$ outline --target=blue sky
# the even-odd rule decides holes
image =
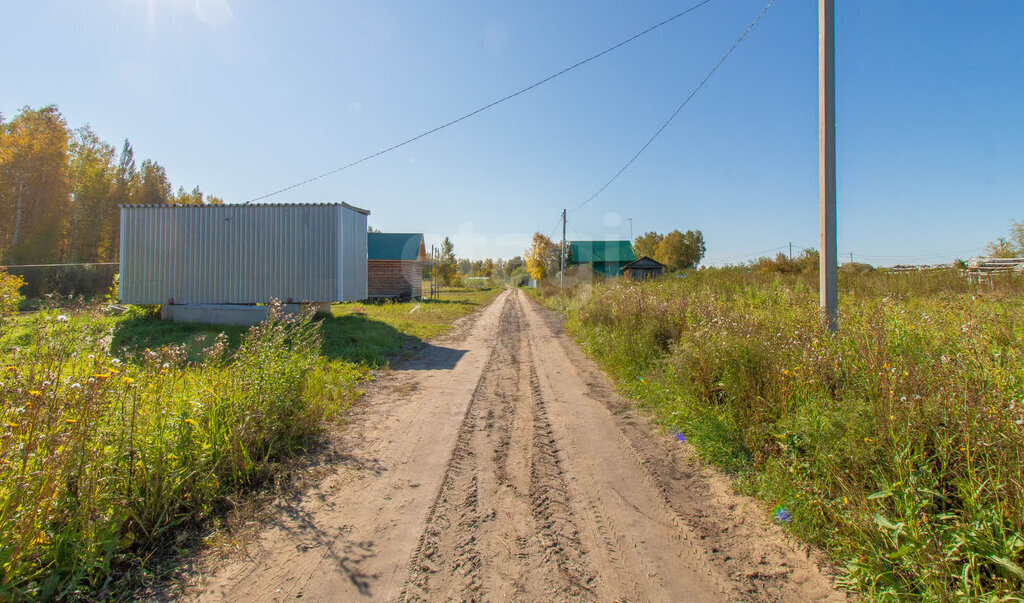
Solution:
[[[68,0],[12,3],[4,9],[4,72],[0,111],[9,118],[25,105],[58,104],[72,127],[87,123],[116,146],[127,136],[139,160],[150,157],[164,165],[173,183],[241,202],[337,167],[464,114],[593,54],[697,2],[621,2],[601,0],[549,2],[397,1]],[[838,229],[840,254],[876,264],[940,261],[976,254],[1024,211],[1024,2],[837,0]],[[477,258],[519,255],[535,230],[554,235],[560,209],[578,205],[612,176],[664,121],[761,10],[766,0],[713,0],[709,4],[607,56],[460,124],[373,160],[272,198],[279,202],[344,201],[371,209],[370,224],[386,231],[424,231],[432,244],[451,234],[459,255]],[[737,261],[770,248],[817,245],[817,1],[779,0],[703,89],[635,164],[592,203],[569,216],[569,238],[627,238],[649,230],[701,229],[708,243],[707,262]]]

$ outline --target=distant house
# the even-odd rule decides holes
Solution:
[[[646,280],[659,277],[663,274],[666,267],[665,265],[647,256],[644,256],[636,260],[627,264],[623,269],[623,274],[628,278],[635,280]]]
[[[609,277],[619,276],[626,265],[637,260],[632,245],[629,241],[570,241],[570,265],[589,265],[594,271]]]
[[[422,277],[423,263],[427,260],[423,234],[419,233],[369,233],[367,237],[368,260],[367,271],[368,298],[390,298],[407,299],[422,296]]]

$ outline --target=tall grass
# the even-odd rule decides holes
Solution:
[[[842,274],[839,333],[829,335],[821,327],[814,275],[782,276],[727,269],[702,271],[642,284],[619,280],[577,287],[572,293],[548,301],[569,314],[568,328],[618,379],[623,392],[652,409],[664,425],[683,432],[705,458],[738,475],[740,488],[789,514],[780,514],[802,538],[827,548],[845,569],[844,583],[870,599],[1019,599],[1024,583],[1024,313],[1022,280],[1010,277],[972,286],[955,271],[919,274]]]
[[[320,356],[321,342],[316,323],[279,314],[244,334],[236,351],[230,351],[225,337],[213,338],[199,362],[189,362],[182,345],[148,350],[131,359],[117,358],[108,351],[113,333],[109,321],[72,319],[45,311],[34,318],[28,335],[0,325],[0,592],[0,599],[61,599],[95,596],[168,543],[179,527],[203,521],[228,496],[261,482],[273,463],[310,445],[327,419],[340,412],[354,399],[366,368],[342,361],[327,362]]]

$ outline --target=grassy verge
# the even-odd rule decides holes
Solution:
[[[325,325],[325,333],[329,333],[328,341],[333,343],[324,351],[329,354],[338,354],[338,347],[346,347],[348,356],[375,364],[382,364],[389,356],[398,352],[407,341],[414,340],[426,340],[447,332],[456,320],[489,303],[500,293],[501,288],[485,289],[445,289],[437,298],[418,301],[373,303],[369,304],[357,303],[335,304],[332,308],[332,317]]]
[[[832,336],[821,330],[814,277],[757,275],[734,270],[708,270],[642,284],[617,281],[579,287],[563,297],[548,289],[546,302],[568,314],[567,328],[618,381],[621,391],[652,411],[666,427],[682,432],[704,458],[737,475],[740,489],[765,501],[799,536],[828,550],[845,569],[845,584],[871,599],[1019,599],[1024,581],[1024,305],[1021,280],[1009,278],[993,285],[971,286],[956,273],[844,275],[841,284],[841,332]]]
[[[69,311],[45,310],[0,324],[0,600],[102,598],[138,584],[147,574],[155,555],[174,554],[185,537],[229,505],[232,498],[269,482],[277,464],[317,446],[324,428],[358,396],[372,366],[383,364],[408,341],[437,335],[496,295],[497,291],[450,291],[437,301],[374,305],[339,304],[331,317],[312,321],[281,316],[251,329],[170,323],[148,315],[104,316],[97,307]]]

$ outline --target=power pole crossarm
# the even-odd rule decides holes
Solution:
[[[820,303],[828,330],[836,331],[838,327],[837,251],[836,230],[835,93],[834,0],[819,0],[819,130],[820,254],[819,285]]]

